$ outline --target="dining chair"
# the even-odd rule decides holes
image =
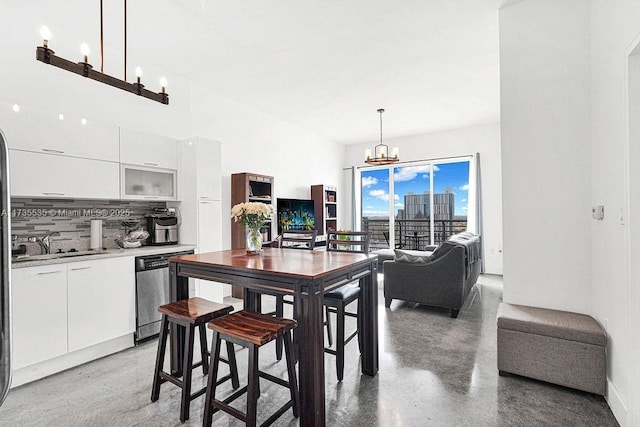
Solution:
[[[282,232],[280,239],[280,247],[284,249],[307,250],[314,250],[318,230],[287,230]],[[293,305],[293,300],[284,298],[284,295],[276,295],[276,305],[275,312],[267,314],[275,315],[277,317],[283,317],[284,311],[284,304],[288,304]],[[281,361],[283,353],[283,340],[280,336],[276,341],[276,359]]]
[[[332,313],[336,314],[336,341],[335,350],[331,348],[333,344],[329,338],[329,347],[325,348],[325,352],[336,356],[336,369],[338,381],[342,381],[344,376],[344,351],[346,344],[359,334],[359,325],[358,310],[354,313],[346,311],[346,307],[353,302],[358,300],[360,292],[359,286],[352,286],[352,284],[348,284],[324,294],[324,302],[328,325],[328,333],[331,337],[330,320],[329,314]],[[326,245],[327,252],[345,252],[369,254],[370,234],[366,232],[338,231],[331,231],[327,234]],[[347,316],[357,318],[356,330],[345,338],[345,319]]]

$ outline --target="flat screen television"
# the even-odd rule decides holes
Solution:
[[[278,234],[282,234],[283,231],[290,230],[315,230],[314,204],[313,200],[277,198],[277,224]]]

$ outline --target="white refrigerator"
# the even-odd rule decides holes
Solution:
[[[0,406],[4,401],[11,385],[11,356],[12,352],[11,343],[11,286],[10,275],[11,262],[10,225],[10,200],[8,162],[8,148],[4,135],[0,129],[0,262],[2,270],[0,281]]]

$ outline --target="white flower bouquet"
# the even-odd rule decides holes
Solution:
[[[248,203],[240,203],[232,207],[231,212],[231,218],[233,218],[235,222],[239,222],[240,224],[248,227],[253,230],[257,230],[264,226],[265,222],[273,217],[274,213],[275,213],[274,208],[271,204],[267,204],[260,202],[250,202]]]

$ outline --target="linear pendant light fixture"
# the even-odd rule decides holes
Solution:
[[[108,75],[103,72],[104,57],[103,46],[103,1],[100,1],[100,50],[101,64],[100,71],[94,70],[92,65],[88,61],[90,51],[89,47],[85,42],[81,46],[81,52],[83,56],[83,62],[73,62],[55,55],[55,52],[48,47],[48,43],[51,37],[51,33],[45,25],[41,29],[41,35],[43,39],[43,45],[37,47],[36,56],[37,60],[92,79],[166,105],[169,105],[169,96],[166,91],[167,81],[163,76],[160,80],[161,91],[157,93],[149,90],[141,83],[142,71],[141,67],[136,67],[136,83],[130,83],[126,81],[126,71],[127,63],[126,59],[127,45],[127,1],[124,0],[124,80]]]
[[[369,148],[365,150],[365,162],[369,164],[376,165],[382,165],[394,163],[399,161],[399,149],[396,147],[393,148],[389,156],[389,149],[387,145],[383,144],[382,131],[382,114],[385,110],[381,108],[376,111],[380,114],[380,143],[374,147],[374,156],[372,156],[372,152]]]

